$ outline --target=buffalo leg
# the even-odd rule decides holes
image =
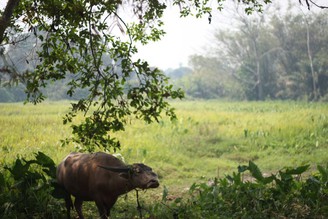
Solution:
[[[104,204],[100,201],[96,201],[96,203],[99,213],[101,219],[107,219],[108,214],[109,210],[108,212],[107,209]]]
[[[82,208],[83,200],[81,200],[78,198],[76,198],[74,202],[74,205],[76,210],[79,217],[79,219],[84,219],[82,212]]]
[[[70,211],[73,207],[73,204],[71,199],[71,195],[68,193],[66,193],[65,196],[65,201],[67,212],[67,218],[70,219]]]

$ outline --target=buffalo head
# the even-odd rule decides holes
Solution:
[[[124,167],[118,167],[102,166],[100,165],[98,166],[107,170],[120,173],[119,176],[124,178],[128,180],[134,188],[146,189],[151,188],[156,188],[159,186],[159,182],[157,174],[153,172],[151,168],[141,163],[134,163],[136,164],[126,166]]]

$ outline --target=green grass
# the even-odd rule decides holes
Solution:
[[[25,105],[21,103],[9,104],[0,104],[0,122],[1,126],[0,133],[0,153],[4,155],[0,159],[4,162],[11,162],[17,156],[29,155],[40,150],[50,155],[54,160],[59,161],[65,153],[67,153],[73,148],[62,148],[61,146],[60,140],[70,135],[69,126],[63,126],[62,118],[68,108],[68,103],[61,102],[57,103],[44,103],[36,106],[34,105]]]
[[[148,125],[143,122],[132,119],[125,132],[115,133],[116,137],[121,140],[122,148],[120,152],[127,162],[144,162],[154,167],[160,174],[164,182],[170,185],[177,184],[188,184],[197,179],[221,176],[234,170],[240,164],[246,163],[250,160],[254,161],[265,171],[276,171],[283,167],[299,165],[306,163],[315,164],[328,162],[328,105],[323,103],[287,102],[231,102],[209,101],[184,101],[171,103],[176,109],[178,120],[173,123],[164,117],[162,122]],[[10,162],[18,155],[25,155],[41,150],[58,162],[70,151],[76,150],[75,146],[61,147],[60,140],[70,136],[70,126],[62,124],[62,118],[70,105],[66,102],[48,102],[39,105],[5,104],[0,104],[0,152],[4,155],[0,159],[5,162]]]
[[[236,170],[238,165],[247,164],[249,160],[254,161],[264,173],[276,172],[284,167],[292,167],[310,163],[313,167],[319,164],[326,164],[328,160],[328,103],[286,102],[235,102],[213,101],[184,101],[170,103],[176,108],[178,119],[173,122],[164,117],[160,123],[148,124],[131,118],[125,132],[115,133],[116,137],[120,139],[122,147],[120,152],[127,163],[143,162],[152,167],[159,175],[162,186],[158,189],[152,191],[144,197],[154,196],[160,199],[164,184],[169,189],[171,194],[179,195],[194,182],[215,177],[222,177]],[[9,164],[18,156],[32,156],[33,152],[42,151],[51,157],[58,163],[70,152],[77,149],[77,145],[71,144],[65,147],[61,146],[60,140],[71,135],[70,127],[62,124],[62,118],[68,110],[69,102],[47,102],[36,106],[19,104],[0,104],[0,147],[0,163]]]
[[[234,170],[238,165],[246,163],[250,160],[254,161],[265,171],[269,172],[278,170],[286,166],[293,166],[307,163],[314,164],[327,162],[328,136],[328,109],[327,104],[320,104],[289,102],[250,102],[236,103],[211,101],[213,102],[176,102],[172,103],[176,108],[179,119],[174,123],[165,120],[159,124],[154,124],[146,126],[141,122],[137,122],[132,126],[128,127],[125,133],[118,135],[124,146],[121,152],[130,161],[145,161],[155,166],[168,184],[180,184],[189,183],[200,178],[221,177],[225,174]]]

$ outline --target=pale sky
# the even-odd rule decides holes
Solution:
[[[209,24],[207,16],[197,19],[194,17],[180,18],[179,11],[174,9],[166,10],[163,18],[166,35],[159,41],[148,44],[139,48],[140,57],[148,61],[150,65],[158,67],[164,70],[168,68],[177,68],[181,66],[186,66],[188,62],[188,57],[193,54],[202,53],[206,45],[210,42],[215,26],[214,24]]]

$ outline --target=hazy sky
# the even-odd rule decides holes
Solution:
[[[202,53],[205,45],[209,43],[216,25],[214,24],[209,24],[207,16],[197,19],[193,17],[181,18],[176,7],[171,9],[166,11],[163,18],[165,26],[164,27],[166,34],[161,40],[139,48],[140,57],[141,57],[148,61],[150,65],[154,65],[164,70],[168,68],[178,68],[180,65],[187,66],[188,58],[191,54]]]

